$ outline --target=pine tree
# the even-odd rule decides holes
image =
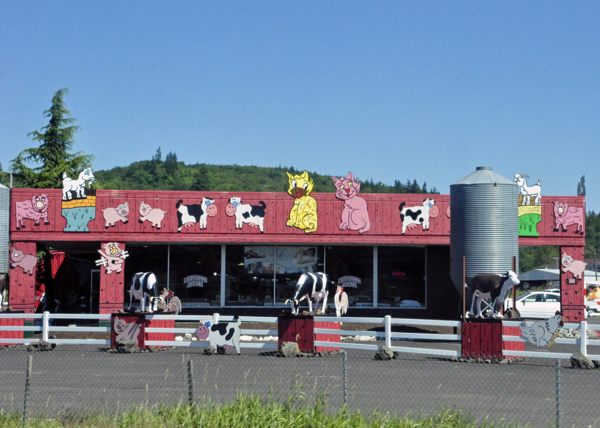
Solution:
[[[75,144],[74,135],[81,127],[73,125],[77,120],[69,117],[70,113],[66,108],[63,98],[68,92],[68,88],[62,88],[53,95],[51,109],[44,111],[44,117],[49,117],[49,124],[38,131],[34,131],[29,134],[35,142],[39,142],[39,147],[26,149],[11,161],[12,170],[18,177],[20,186],[35,188],[56,188],[61,186],[63,172],[72,177],[76,177],[79,169],[90,166],[94,156],[85,155],[81,152],[69,153]],[[38,165],[30,169],[25,163],[32,163]]]

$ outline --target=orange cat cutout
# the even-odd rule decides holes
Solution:
[[[301,175],[292,175],[288,172],[289,184],[288,193],[295,198],[294,205],[290,213],[289,220],[285,223],[289,227],[296,227],[305,230],[306,234],[317,230],[317,203],[315,199],[309,195],[313,189],[313,180],[309,178],[308,174],[305,170]]]

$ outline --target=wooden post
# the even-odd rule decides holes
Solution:
[[[513,308],[511,309],[515,310],[516,304],[516,286],[513,286],[512,295],[513,293]],[[512,262],[512,266],[513,272],[517,273],[516,272],[516,256],[513,256]]]
[[[462,272],[463,272],[462,276],[463,296],[463,303],[462,314],[464,320],[466,317],[466,256],[463,256],[463,265]]]

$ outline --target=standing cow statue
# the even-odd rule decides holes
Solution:
[[[493,306],[492,318],[496,318],[501,317],[500,310],[510,290],[516,285],[520,283],[516,273],[512,271],[508,271],[505,275],[485,274],[478,274],[473,277],[468,287],[472,292],[472,302],[470,312],[466,316],[472,316],[475,303],[477,300],[477,318],[482,318],[481,302],[485,299],[491,299]]]
[[[152,272],[139,272],[134,274],[130,290],[130,304],[127,310],[131,311],[133,299],[140,300],[141,311],[145,313],[146,305],[146,300],[148,297],[148,312],[158,311],[159,296],[157,280],[155,274]]]
[[[322,312],[324,313],[327,303],[326,304],[328,293],[326,289],[327,286],[328,276],[322,272],[312,273],[308,272],[301,275],[297,283],[293,299],[288,299],[285,303],[289,302],[292,310],[292,314],[298,315],[300,302],[305,299],[308,301],[309,308],[309,312],[313,314],[311,298],[315,300],[315,313],[317,313],[320,301],[323,300],[323,307]]]

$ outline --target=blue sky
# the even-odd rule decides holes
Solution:
[[[4,171],[21,150],[35,145],[27,134],[48,124],[43,115],[56,89],[68,87],[67,105],[81,129],[74,149],[95,155],[94,170],[107,169],[152,157],[160,145],[164,157],[171,150],[185,163],[285,166],[342,177],[350,170],[359,178],[389,183],[411,179],[449,194],[450,185],[484,165],[510,179],[517,173],[527,173],[532,184],[541,177],[543,195],[575,195],[580,176],[586,175],[587,210],[600,211],[598,142],[600,133],[600,3],[592,2],[505,1],[501,2],[309,1],[213,2],[101,1],[0,1],[0,160]]]

